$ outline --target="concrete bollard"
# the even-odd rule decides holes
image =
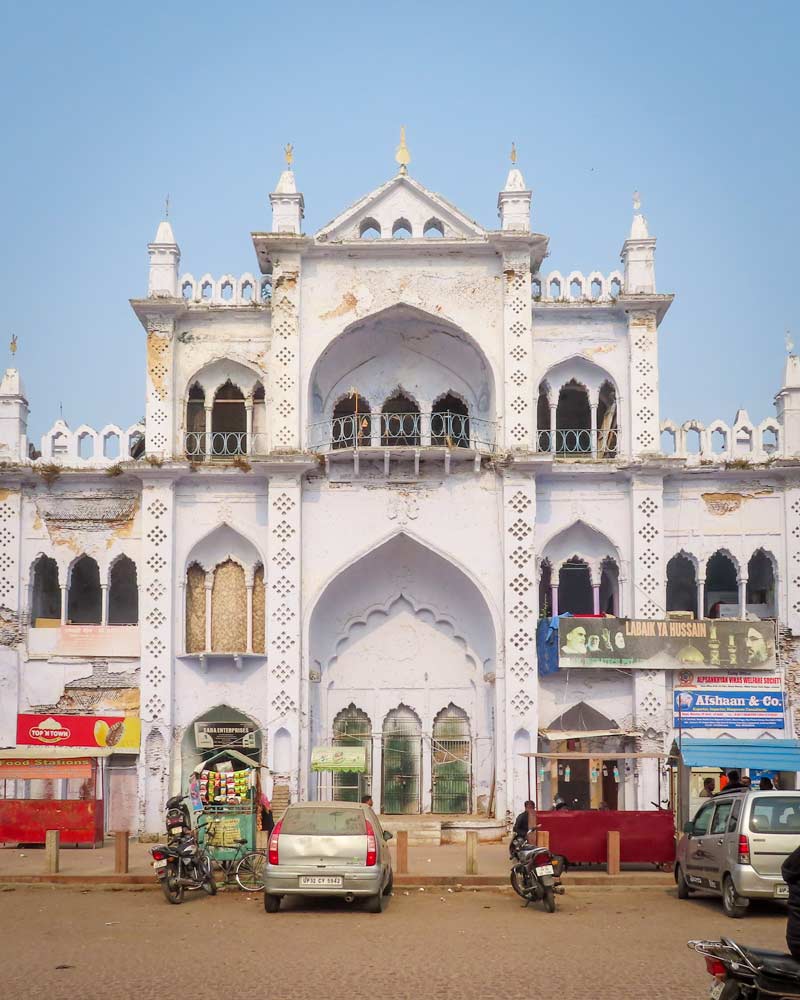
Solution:
[[[127,874],[129,871],[129,833],[126,831],[119,831],[114,833],[115,841],[115,873],[120,874]]]
[[[545,848],[549,850],[550,844],[550,832],[546,830],[539,830],[536,834],[536,847]]]
[[[45,843],[46,865],[48,874],[55,874],[59,872],[60,831],[56,830],[47,830]]]
[[[400,829],[397,833],[396,860],[396,869],[398,874],[408,874],[408,831]]]
[[[474,830],[468,830],[466,833],[466,875],[478,875],[478,833]]]
[[[620,875],[620,835],[619,831],[608,831],[607,836],[607,873],[610,875]]]

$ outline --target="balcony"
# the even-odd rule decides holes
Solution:
[[[222,461],[249,456],[263,456],[267,454],[267,434],[262,432],[248,433],[244,431],[192,431],[184,433],[184,452],[189,461],[202,462],[217,460]]]
[[[537,430],[536,435],[536,450],[541,453],[550,453],[557,457],[580,459],[607,460],[616,458],[619,453],[619,431],[615,428],[609,429],[569,429]]]

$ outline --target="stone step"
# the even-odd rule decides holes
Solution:
[[[397,831],[404,830],[409,833],[409,846],[439,846],[441,842],[441,821],[418,815],[401,816],[395,815],[384,815],[379,817],[383,829],[393,833],[396,838]]]

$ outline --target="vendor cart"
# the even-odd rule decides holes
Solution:
[[[233,749],[224,749],[210,757],[196,768],[192,779],[197,789],[197,800],[202,807],[197,820],[198,838],[215,861],[220,863],[231,862],[242,853],[256,849],[257,818],[260,807],[260,789],[259,766],[256,761]]]

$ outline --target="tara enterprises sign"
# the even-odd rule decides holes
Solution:
[[[195,738],[196,748],[200,750],[222,748],[232,748],[257,749],[256,739],[257,735],[256,727],[251,724],[233,721],[229,722],[195,722]]]
[[[606,665],[661,670],[676,670],[697,669],[704,666],[743,670],[775,670],[776,664],[774,623],[766,621],[700,620],[648,620],[613,618],[585,618],[569,617],[559,619],[559,667],[601,667]]]

